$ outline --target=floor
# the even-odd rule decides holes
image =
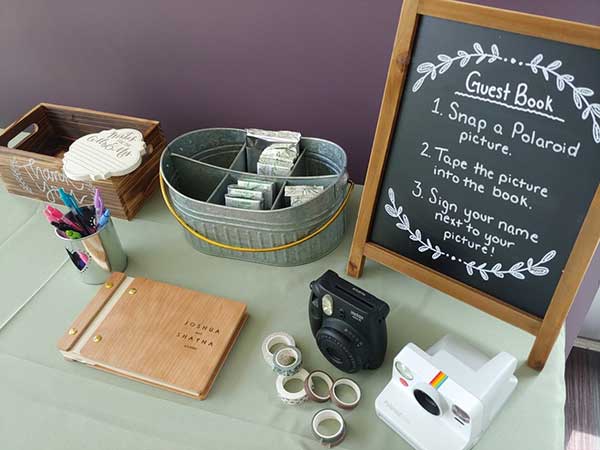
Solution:
[[[565,436],[566,450],[600,450],[600,352],[596,352],[577,348],[573,348],[566,363],[566,400],[565,411],[566,421]]]

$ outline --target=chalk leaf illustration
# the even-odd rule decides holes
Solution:
[[[543,58],[543,54],[537,54],[527,65],[535,75],[541,72],[546,81],[549,81],[550,76],[554,77],[556,81],[556,86],[559,91],[563,91],[568,86],[572,91],[572,98],[575,105],[578,110],[582,110],[581,118],[584,120],[591,118],[592,124],[592,133],[595,143],[600,144],[600,103],[591,103],[588,97],[594,96],[594,91],[588,87],[578,86],[574,85],[575,77],[570,74],[561,74],[556,71],[563,66],[561,60],[556,60],[545,66],[542,64]]]
[[[417,72],[423,75],[412,85],[412,91],[416,93],[426,80],[428,78],[435,80],[438,76],[443,74],[450,69],[454,62],[458,61],[461,68],[464,67],[470,62],[472,58],[475,59],[475,64],[479,64],[487,60],[489,64],[501,59],[499,49],[496,43],[492,45],[489,53],[485,51],[480,43],[474,42],[472,53],[462,50],[457,50],[457,56],[453,57],[445,54],[441,54],[437,56],[439,63],[435,64],[431,62],[424,62],[417,66]]]
[[[473,268],[475,265],[476,264],[475,261],[470,261],[472,262],[466,263],[466,270],[468,274],[472,276],[473,274]]]
[[[390,205],[386,204],[385,207],[385,209],[388,214],[389,215],[393,215],[394,217],[396,213],[397,215],[397,212],[393,210],[393,209]]]
[[[531,257],[525,262],[520,261],[514,264],[508,269],[503,269],[502,263],[495,263],[492,267],[488,268],[488,263],[483,262],[479,264],[475,261],[468,262],[455,257],[443,251],[438,245],[434,245],[429,238],[425,238],[422,232],[419,228],[411,229],[409,218],[403,211],[402,206],[396,206],[394,190],[390,187],[388,190],[388,197],[391,203],[386,203],[384,207],[387,214],[397,220],[396,227],[401,230],[406,231],[409,235],[409,239],[419,244],[417,250],[421,253],[431,252],[431,257],[434,261],[443,255],[450,258],[454,261],[462,262],[468,275],[472,276],[476,273],[485,281],[489,280],[491,274],[500,279],[508,275],[520,280],[526,279],[525,272],[535,276],[545,276],[550,272],[549,268],[543,265],[553,260],[557,253],[555,250],[550,250],[537,262]]]

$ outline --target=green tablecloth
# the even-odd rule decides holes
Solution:
[[[299,407],[286,406],[275,396],[274,377],[262,359],[259,348],[265,334],[283,329],[295,336],[304,356],[306,369],[323,368],[336,377],[341,376],[321,355],[313,341],[307,318],[308,283],[330,268],[343,275],[361,189],[356,191],[350,206],[350,222],[344,241],[335,252],[315,263],[294,268],[277,268],[206,256],[189,247],[175,221],[168,214],[158,194],[153,197],[133,222],[116,220],[116,226],[130,259],[128,275],[147,277],[247,302],[250,318],[206,401],[197,401],[65,361],[55,347],[57,340],[99,287],[82,285],[41,213],[42,203],[9,195],[2,186],[0,190],[0,286],[0,446],[1,450],[36,449],[162,449],[222,449],[321,448],[310,434],[309,421],[313,413],[323,405],[307,403]],[[560,337],[543,372],[538,374],[524,365],[533,337],[416,281],[376,264],[367,263],[363,277],[355,283],[390,303],[388,352],[383,367],[373,372],[362,372],[353,376],[363,388],[363,400],[356,410],[344,413],[350,431],[342,449],[406,449],[411,448],[375,416],[373,402],[390,377],[392,357],[410,340],[424,349],[449,332],[467,340],[491,355],[504,349],[520,359],[518,388],[478,445],[477,449],[547,450],[564,449],[564,335]]]

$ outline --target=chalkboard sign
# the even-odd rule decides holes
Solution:
[[[466,4],[438,0],[406,2],[402,11],[407,30],[400,24],[398,37],[406,33],[410,47],[405,56],[398,52],[403,43],[397,41],[377,131],[381,144],[376,137],[360,214],[368,217],[368,223],[358,223],[348,273],[360,275],[364,255],[410,274],[538,335],[547,316],[559,330],[549,305],[562,303],[565,315],[577,289],[557,299],[557,289],[574,256],[578,263],[572,279],[581,278],[591,256],[590,250],[573,255],[578,237],[594,249],[598,242],[600,227],[593,223],[592,205],[600,182],[600,58],[600,28],[587,35],[593,27]],[[563,35],[577,36],[581,42],[564,42],[548,38],[548,24],[562,25]],[[384,109],[394,95],[389,84],[398,83],[395,71],[401,71],[401,86],[396,86],[395,115]],[[537,357],[534,365],[542,367],[546,356]],[[587,217],[587,233],[581,232]]]

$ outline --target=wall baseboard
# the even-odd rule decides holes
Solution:
[[[574,341],[574,346],[579,348],[600,352],[600,341],[585,338],[579,337]]]

